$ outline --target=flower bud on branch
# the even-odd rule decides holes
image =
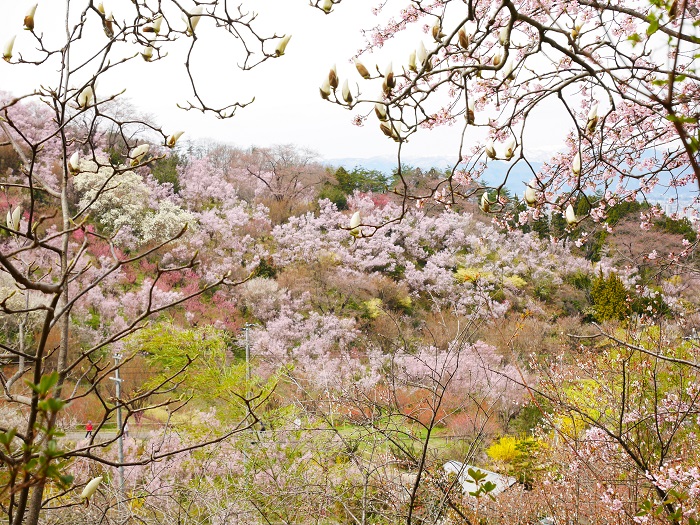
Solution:
[[[387,108],[385,104],[381,103],[376,103],[375,106],[375,113],[377,117],[380,121],[386,121],[388,117],[387,112]]]
[[[355,59],[354,58],[354,63],[357,70],[360,75],[365,79],[369,79],[372,77],[367,69],[359,60]]]
[[[143,159],[148,152],[151,145],[145,143],[136,147],[132,150],[130,154],[131,162],[131,166],[135,166],[139,164]]]
[[[437,43],[441,43],[442,39],[446,36],[444,32],[443,33],[441,25],[441,21],[442,20],[438,19],[435,24],[432,28],[432,35],[434,39]]]
[[[184,133],[184,131],[177,131],[168,137],[166,141],[166,145],[172,149],[175,145],[177,141]]]
[[[35,14],[38,4],[35,3],[33,6],[31,6],[24,18],[24,27],[26,30],[33,31],[34,29],[34,18]]]
[[[531,207],[535,206],[538,200],[538,193],[535,187],[536,183],[534,180],[527,184],[524,195],[524,199],[527,205]]]
[[[3,59],[8,62],[11,60],[13,52],[13,48],[16,37],[16,35],[14,35],[7,41],[6,42],[3,48]]]
[[[328,79],[329,83],[333,90],[337,89],[339,84],[339,80],[337,74],[336,65],[334,64],[330,70],[328,75]]]
[[[346,79],[343,84],[342,91],[342,97],[344,101],[348,104],[352,104],[353,98],[349,88],[349,83],[347,79]]]
[[[75,151],[71,156],[68,162],[68,165],[69,169],[72,173],[76,173],[79,171],[80,167],[80,155],[78,151]]]
[[[284,55],[287,46],[291,38],[291,35],[287,35],[281,39],[277,46],[275,50],[275,54],[276,56],[280,56]]]
[[[103,479],[102,475],[92,479],[84,488],[80,496],[80,498],[85,500],[87,506],[89,503],[89,498],[94,495]]]
[[[361,223],[361,215],[359,211],[356,211],[351,217],[349,224],[350,229],[350,234],[356,237],[360,236],[361,234],[359,227]]]
[[[193,35],[197,26],[199,22],[204,8],[201,6],[195,6],[190,14],[184,13],[182,14],[182,18],[186,25],[186,32],[189,36]]]
[[[579,153],[576,153],[576,154],[572,162],[572,171],[576,176],[580,175],[581,169],[581,158]]]
[[[328,99],[331,93],[331,86],[328,78],[325,78],[322,84],[319,89],[320,91],[321,96],[324,100]]]

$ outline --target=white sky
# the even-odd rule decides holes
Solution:
[[[245,3],[259,11],[258,25],[264,34],[293,34],[285,56],[267,62],[250,72],[239,72],[236,67],[243,55],[232,39],[222,40],[212,21],[203,18],[196,30],[201,40],[195,49],[193,70],[203,91],[215,102],[245,101],[255,96],[255,103],[239,111],[233,119],[219,120],[212,116],[178,109],[176,103],[184,103],[191,98],[183,67],[187,41],[168,46],[169,55],[163,61],[148,63],[139,59],[103,77],[97,90],[98,98],[127,88],[125,95],[139,108],[153,115],[166,133],[181,129],[186,131],[185,139],[211,138],[243,147],[291,143],[310,148],[325,158],[354,157],[364,158],[395,154],[397,145],[382,134],[373,115],[362,128],[351,125],[354,113],[321,100],[318,88],[331,66],[336,63],[340,79],[349,78],[362,89],[368,85],[357,73],[350,59],[365,42],[361,30],[381,22],[370,10],[379,0],[345,0],[328,16],[309,6],[306,0],[250,0]],[[43,66],[11,65],[0,60],[0,89],[19,95],[31,91],[40,85],[55,86],[58,81],[56,61]],[[403,152],[408,157],[423,157],[456,155],[462,127],[454,126],[424,132],[413,137]],[[0,22],[0,42],[4,43],[12,34],[18,34],[14,52],[29,58],[33,56],[31,35],[22,30],[22,21],[31,1],[0,0],[4,14]],[[429,46],[430,38],[420,31],[421,22],[415,31],[388,45],[378,53],[362,59],[369,69],[377,62],[382,71],[391,60],[396,70],[407,63],[408,55],[421,39]],[[35,30],[58,44],[63,33],[64,1],[44,0],[37,9]],[[539,115],[543,126],[529,137],[528,149],[550,151],[560,146],[563,129],[558,129],[550,110]],[[92,14],[91,25],[95,31],[85,35],[82,53],[107,42],[96,17]],[[113,10],[117,21],[132,4],[127,0],[103,0],[107,11]],[[75,81],[75,86],[94,73],[96,66],[91,65]],[[78,13],[88,3],[84,0],[71,0],[72,8]],[[373,84],[366,94],[377,97],[378,84]],[[130,46],[122,51],[131,54],[140,51],[140,47]],[[172,24],[184,24],[177,15]],[[363,111],[373,110],[369,105]]]

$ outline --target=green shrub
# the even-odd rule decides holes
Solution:
[[[628,317],[630,313],[630,306],[628,300],[628,292],[624,284],[618,275],[614,273],[610,273],[606,279],[601,273],[593,282],[591,290],[591,294],[593,305],[594,317],[596,321],[617,320],[622,320]]]

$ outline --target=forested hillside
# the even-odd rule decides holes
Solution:
[[[612,206],[604,222],[569,224],[558,214],[520,221],[495,221],[485,211],[477,180],[475,197],[450,206],[433,199],[403,209],[390,177],[358,168],[348,171],[319,164],[312,153],[289,146],[243,150],[221,144],[184,144],[171,150],[152,144],[135,165],[118,138],[106,131],[94,157],[79,150],[71,158],[70,209],[93,211],[71,227],[70,242],[76,255],[70,275],[76,295],[71,304],[70,370],[63,379],[68,396],[45,413],[61,468],[42,474],[64,520],[93,520],[107,512],[116,491],[127,496],[128,515],[142,522],[183,522],[390,523],[409,512],[421,521],[499,519],[528,522],[547,516],[566,521],[573,512],[591,522],[614,522],[626,514],[653,520],[660,500],[692,514],[697,496],[698,340],[698,268],[691,251],[698,239],[689,221],[666,218],[654,207],[632,202]],[[29,194],[14,189],[21,181],[20,160],[7,144],[1,149],[8,228],[3,231],[3,251],[41,280],[50,279],[49,240],[38,251],[11,231],[24,231],[32,209],[34,233],[50,238],[57,219],[41,193]],[[30,313],[3,317],[2,347],[26,349],[3,357],[6,385],[32,359],[30,349],[42,335],[41,319]],[[493,499],[492,486],[478,479],[476,496],[463,495],[461,485],[442,468],[450,459],[513,476],[518,484]],[[123,489],[116,482],[115,398],[114,385],[101,380],[112,371],[115,352],[121,361],[121,409],[130,434],[124,436]],[[40,294],[19,288],[2,272],[4,307],[15,312],[42,306]],[[99,475],[107,484],[88,510],[77,511],[68,488]],[[17,104],[7,114],[39,127],[45,116],[40,106]],[[55,175],[49,141],[36,164],[48,186]],[[4,402],[4,420],[21,422],[23,413]],[[411,183],[419,187],[438,174],[415,171]],[[77,439],[88,419],[99,429],[92,438]],[[516,196],[500,204],[523,209]],[[13,391],[28,396],[30,386]]]

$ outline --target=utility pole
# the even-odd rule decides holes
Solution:
[[[117,415],[118,457],[119,465],[118,469],[119,475],[119,482],[120,494],[123,499],[125,482],[124,479],[124,469],[123,465],[124,461],[123,438],[123,430],[121,406],[121,387],[120,368],[119,364],[123,356],[119,353],[114,354],[115,364],[115,377],[110,377],[111,380],[115,381],[116,389]]]
[[[248,384],[250,380],[250,356],[249,335],[249,331],[251,326],[250,323],[246,323],[243,328],[245,335],[245,351],[246,373],[246,384]]]
[[[242,329],[245,333],[245,350],[246,372],[246,383],[249,384],[251,376],[250,355],[250,351],[249,330],[257,325],[253,323],[246,323]]]

